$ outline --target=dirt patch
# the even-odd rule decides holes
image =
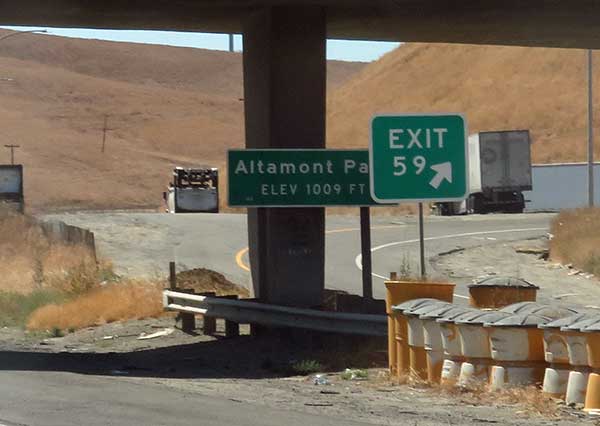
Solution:
[[[484,245],[438,255],[431,260],[434,267],[438,272],[450,277],[452,281],[469,284],[480,278],[492,275],[509,276],[521,278],[540,287],[538,294],[538,301],[551,304],[578,304],[584,306],[594,306],[589,304],[600,297],[600,282],[594,278],[588,278],[581,274],[574,275],[572,270],[551,261],[544,260],[545,254],[549,242],[547,238],[534,239],[506,242],[488,243]]]
[[[215,292],[217,296],[233,295],[237,295],[241,298],[249,298],[250,294],[249,290],[234,283],[226,279],[224,275],[208,269],[202,268],[198,268],[180,272],[176,275],[178,288],[191,289],[198,293],[207,292]]]

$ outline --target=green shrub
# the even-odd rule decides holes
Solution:
[[[300,375],[307,375],[311,374],[316,373],[323,370],[323,365],[319,361],[315,360],[302,360],[292,364],[291,368],[294,373]]]
[[[29,294],[25,295],[11,292],[0,292],[0,326],[24,326],[29,315],[39,307],[54,303],[59,303],[65,300],[65,294],[55,290],[41,289],[43,290],[35,290]]]

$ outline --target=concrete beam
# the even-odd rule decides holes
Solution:
[[[244,30],[244,76],[246,148],[325,148],[325,102],[326,90],[325,19],[324,9],[313,6],[264,8],[251,14],[247,19]],[[261,208],[247,210],[251,261],[255,294],[261,301],[278,304],[298,306],[315,306],[320,304],[324,287],[324,208]]]
[[[293,0],[180,0],[176,2],[167,0],[116,0],[99,2],[90,0],[19,0],[0,0],[0,25],[33,25],[63,27],[178,30],[216,32],[242,32],[244,18],[257,8],[295,4],[316,5],[325,8],[327,23],[327,38],[338,38],[403,41],[467,43],[557,47],[600,48],[600,6],[597,0],[573,0],[569,1],[547,0],[505,0],[501,1],[489,0],[313,0],[309,1]]]

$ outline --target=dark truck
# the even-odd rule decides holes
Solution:
[[[23,172],[23,165],[0,165],[0,210],[7,208],[22,213],[24,212]]]

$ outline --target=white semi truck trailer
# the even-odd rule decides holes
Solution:
[[[524,192],[532,189],[530,137],[528,130],[510,130],[508,131],[496,131],[482,132],[471,135],[468,139],[469,159],[469,194],[467,199],[461,202],[449,202],[437,203],[436,207],[441,215],[447,215],[497,212],[516,213],[524,212],[525,204]]]
[[[0,209],[7,209],[23,213],[24,211],[23,175],[23,165],[0,165]]]
[[[172,213],[200,213],[205,212],[214,213],[218,213],[219,209],[218,176],[218,168],[187,168],[177,167],[173,172],[173,181],[169,186],[168,190],[163,194],[167,207],[167,212]]]

